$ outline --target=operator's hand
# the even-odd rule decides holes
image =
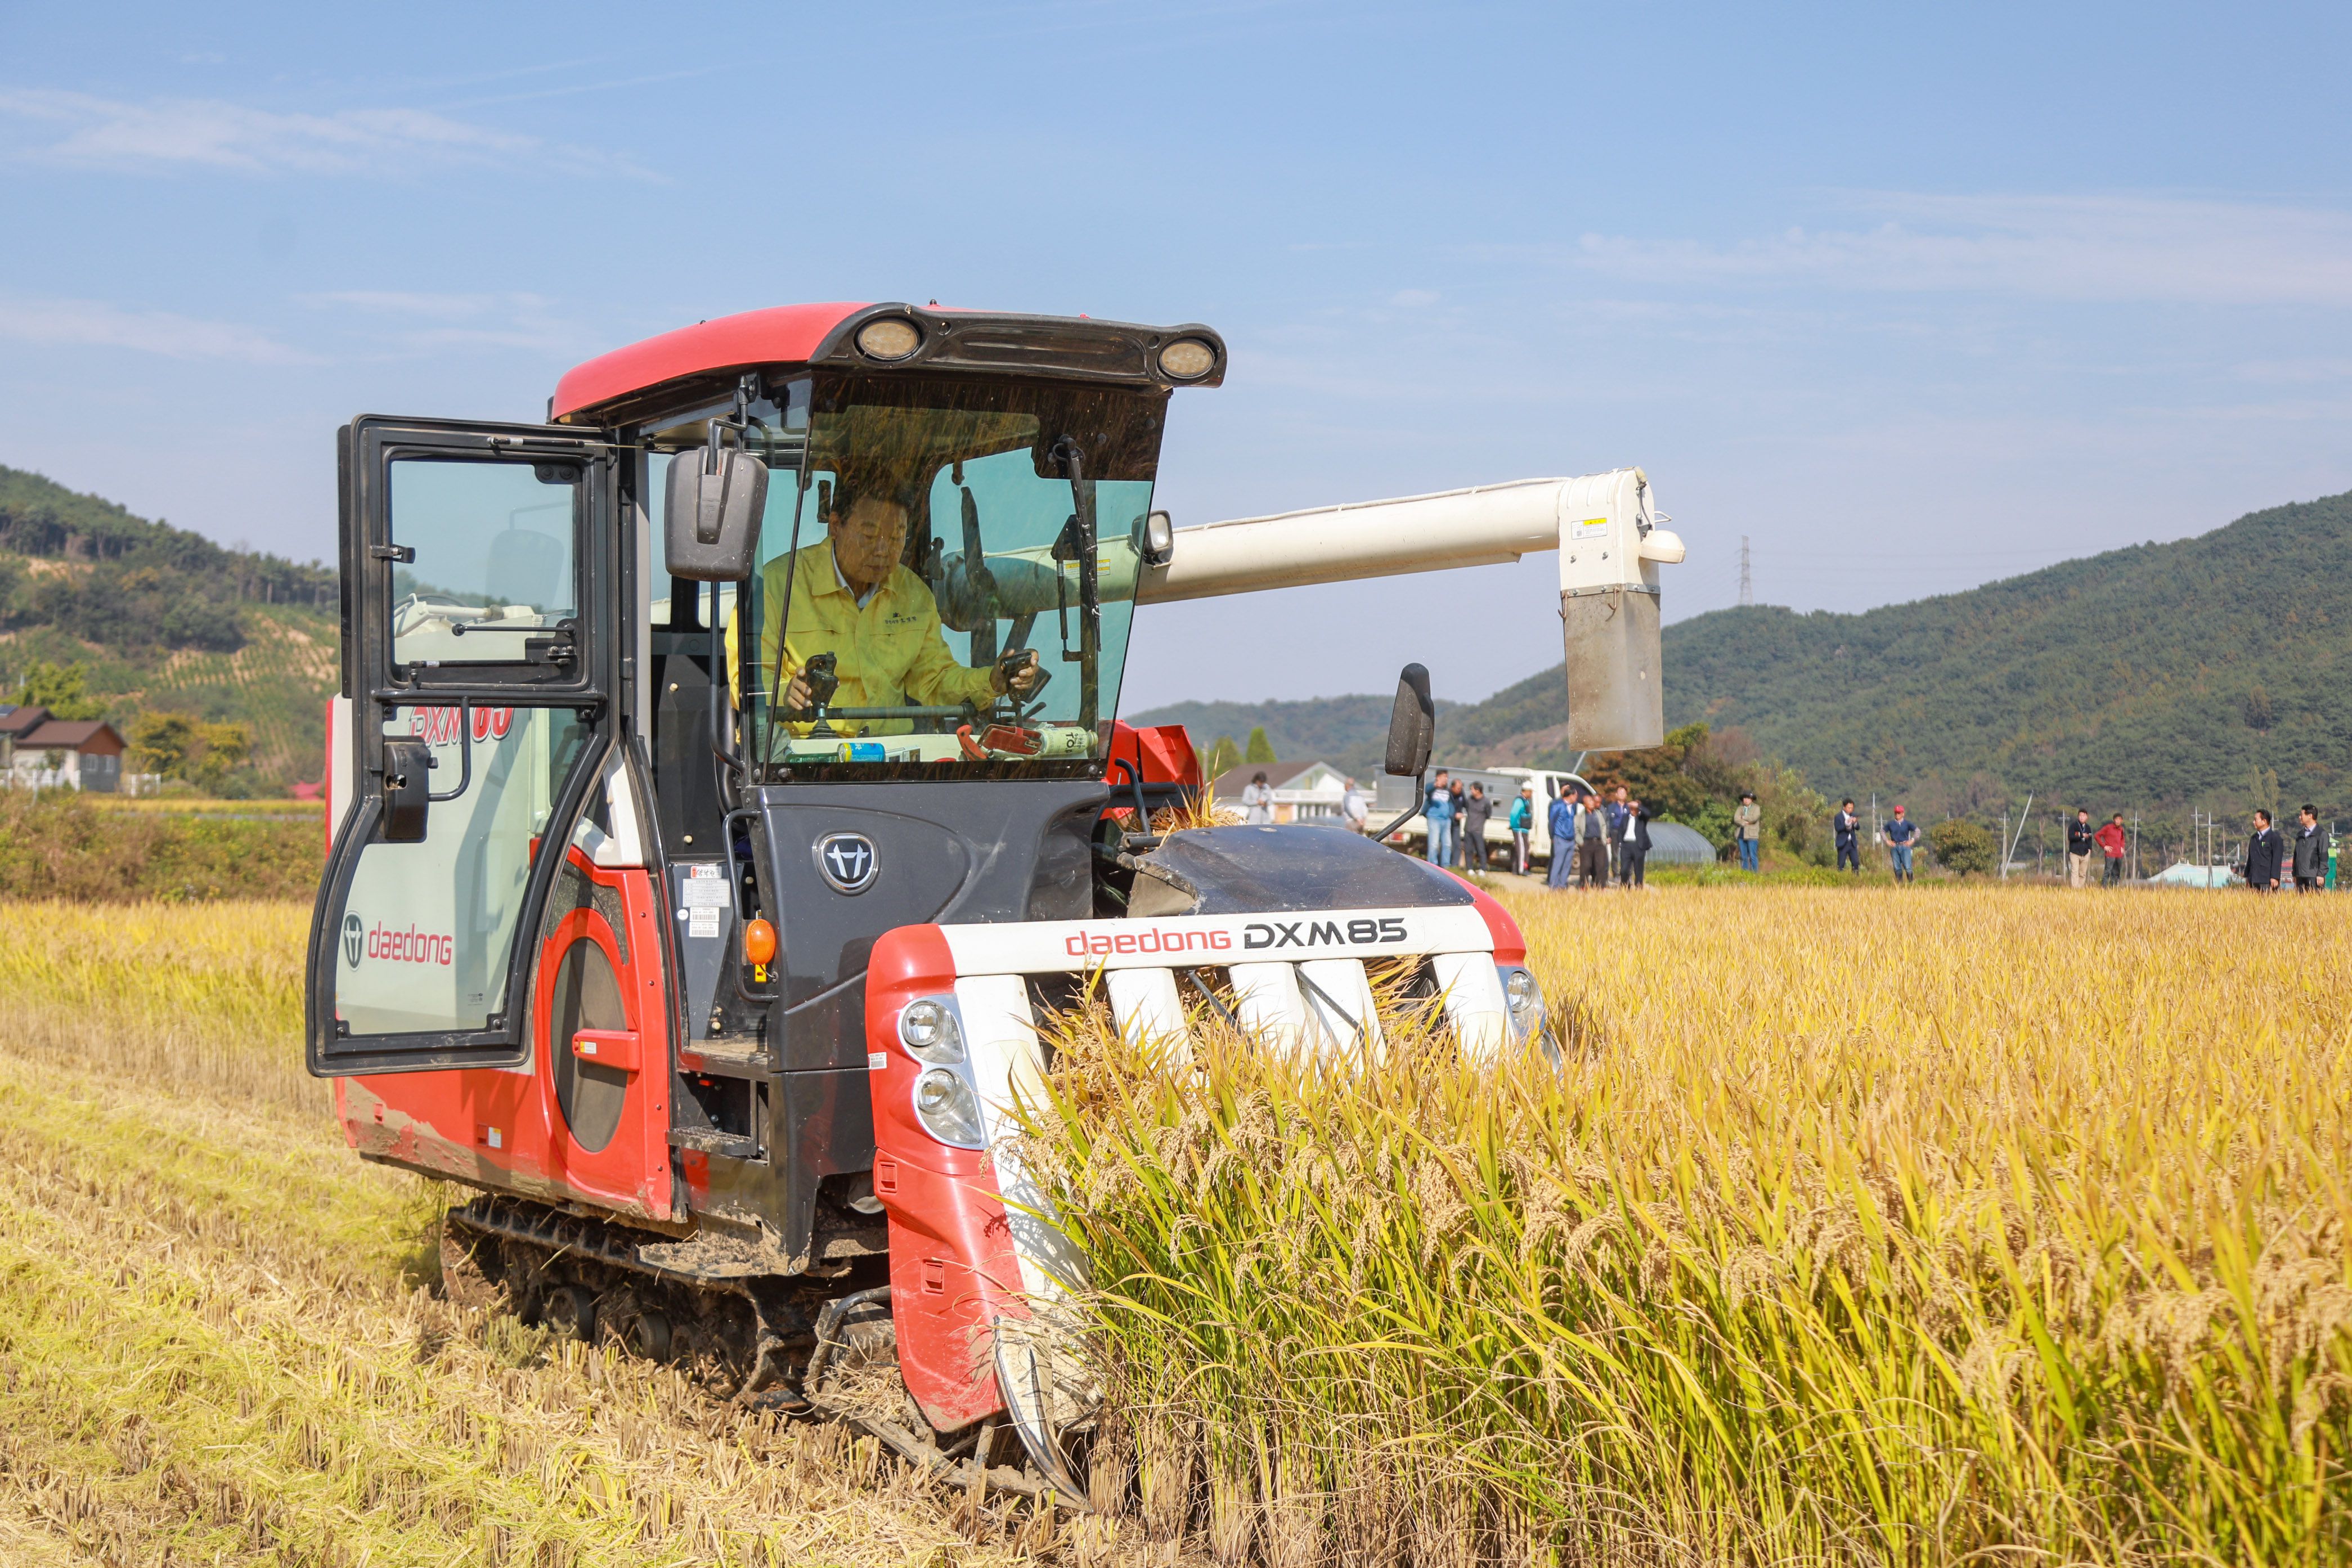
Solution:
[[[1040,673],[1035,650],[1022,650],[1017,658],[1009,654],[992,669],[992,688],[997,695],[1003,695],[1009,691],[1019,696],[1026,697],[1038,685]]]
[[[785,705],[788,710],[793,712],[807,712],[811,706],[811,694],[803,674],[795,671],[785,690]]]

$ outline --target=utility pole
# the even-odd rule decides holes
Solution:
[[[1751,608],[1754,603],[1750,561],[1749,537],[1742,535],[1739,563],[1738,605]]]

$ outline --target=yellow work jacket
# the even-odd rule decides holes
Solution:
[[[761,661],[757,687],[777,703],[806,660],[826,652],[835,653],[839,685],[831,706],[951,706],[967,700],[984,709],[995,701],[991,671],[961,665],[947,645],[933,595],[919,575],[898,565],[862,608],[837,569],[828,539],[797,551],[798,567],[791,572],[790,634],[785,636],[785,581],[790,556],[772,560],[762,570]],[[912,730],[910,720],[835,721],[833,727],[845,734],[903,734]],[[735,625],[730,620],[727,640],[730,666],[736,659]],[[812,726],[793,723],[792,731],[804,736]]]

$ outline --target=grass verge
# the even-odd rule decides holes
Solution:
[[[240,812],[234,817],[146,808],[149,801],[109,802],[69,790],[0,789],[0,898],[101,903],[311,898],[324,865],[323,836],[318,810]]]
[[[498,1314],[461,1310],[436,1297],[437,1218],[452,1189],[357,1162],[326,1118],[327,1093],[299,1065],[299,963],[308,910],[296,904],[121,908],[0,904],[0,1561],[234,1564],[530,1564],[537,1568],[661,1564],[991,1564],[1050,1554],[1079,1563],[1106,1557],[1083,1523],[990,1509],[917,1487],[869,1441],[713,1404],[667,1368],[548,1338]]]

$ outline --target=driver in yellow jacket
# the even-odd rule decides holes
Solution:
[[[826,539],[770,562],[762,571],[761,668],[782,685],[782,712],[805,714],[812,697],[803,670],[809,658],[834,652],[840,683],[829,707],[949,706],[969,702],[984,710],[1008,691],[1024,697],[1037,686],[1039,675],[1034,651],[1020,664],[975,670],[961,664],[948,647],[932,592],[919,576],[900,563],[909,523],[906,505],[884,494],[854,495],[837,489]],[[909,732],[911,720],[835,721],[841,733],[894,734]],[[734,626],[730,622],[728,639],[730,664],[735,656]],[[790,615],[786,616],[786,577],[790,578]]]

